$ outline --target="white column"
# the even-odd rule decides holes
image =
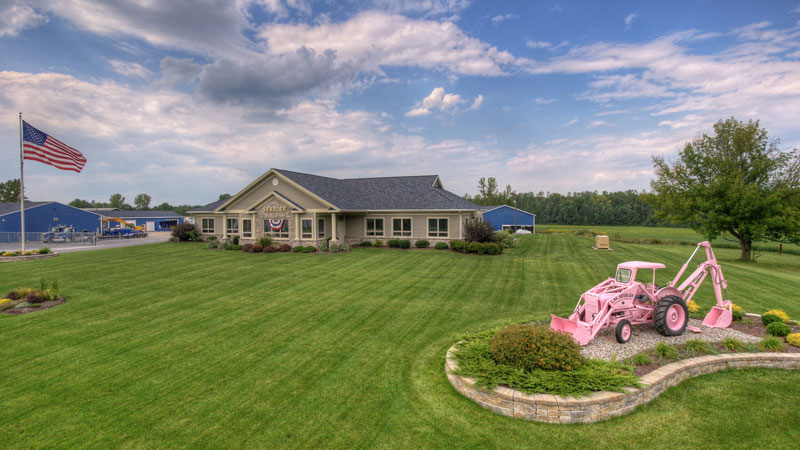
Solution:
[[[332,229],[332,241],[338,241],[337,232],[337,218],[336,213],[331,213]]]
[[[222,224],[223,238],[227,238],[228,237],[227,232],[227,216],[224,214],[223,213],[222,220]]]

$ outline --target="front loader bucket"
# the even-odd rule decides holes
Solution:
[[[714,328],[725,328],[729,327],[733,319],[731,310],[727,308],[718,306],[714,306],[705,317],[703,321],[703,325]]]
[[[592,338],[589,324],[575,320],[565,319],[551,314],[551,321],[550,328],[555,331],[559,331],[567,333],[573,336],[574,339],[582,346],[586,345]]]

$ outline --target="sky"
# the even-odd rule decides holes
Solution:
[[[29,199],[67,201],[77,198],[104,201],[119,191],[131,203],[135,194],[148,193],[156,204],[206,204],[224,193],[234,194],[272,167],[340,178],[440,174],[445,188],[458,194],[476,194],[478,178],[491,176],[521,192],[561,192],[647,189],[653,176],[652,155],[662,155],[673,160],[684,145],[721,119],[758,120],[785,149],[800,148],[800,1],[700,1],[696,2],[393,0],[356,1],[260,0],[121,0],[105,2],[81,0],[0,0],[0,181],[19,177],[18,111],[32,125],[83,152],[88,161],[83,173],[65,172],[33,161],[25,164],[25,192]]]

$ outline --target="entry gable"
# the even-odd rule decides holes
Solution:
[[[285,205],[291,210],[303,212],[306,210],[303,207],[295,203],[282,195],[276,191],[271,191],[271,192],[251,205],[251,206],[246,209],[249,211],[255,211],[260,206],[266,202],[270,199],[273,198]]]
[[[333,206],[326,202],[274,169],[270,169],[269,171],[215,209],[215,212],[241,212],[250,210],[256,205],[262,202],[273,192],[278,192],[283,199],[290,202],[293,208],[298,207],[302,210],[327,210]]]

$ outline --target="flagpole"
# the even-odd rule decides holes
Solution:
[[[23,127],[22,112],[19,112],[20,140],[20,203],[21,225],[21,249],[24,254],[25,250],[25,242],[26,238],[25,229],[25,214],[24,191],[23,150]]]

